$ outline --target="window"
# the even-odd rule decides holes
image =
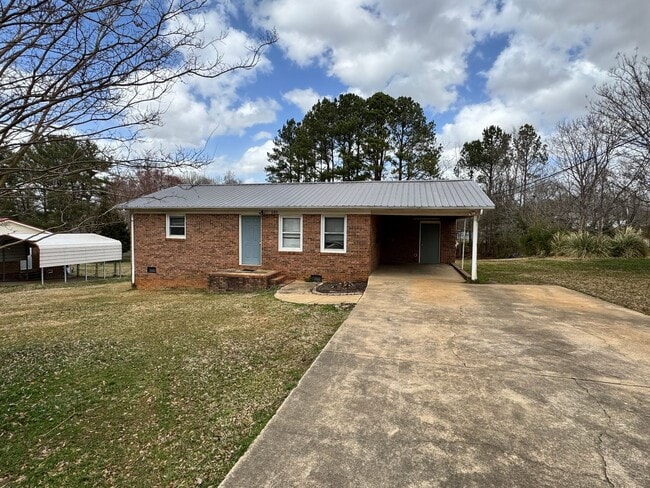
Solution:
[[[321,252],[337,252],[342,253],[346,252],[346,217],[344,216],[331,217],[327,216],[322,216],[321,223]]]
[[[281,216],[279,219],[279,251],[289,251],[302,252],[302,216]]]
[[[166,234],[167,238],[181,239],[185,239],[186,235],[186,220],[184,215],[167,215],[167,232]]]

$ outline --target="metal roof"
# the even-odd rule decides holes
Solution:
[[[475,181],[445,180],[428,181],[419,180],[415,181],[376,181],[354,182],[266,184],[220,185],[181,185],[165,189],[133,200],[120,207],[131,210],[159,210],[180,209],[184,210],[267,209],[317,209],[334,210],[338,209],[421,210],[466,210],[491,209],[495,206]]]
[[[42,233],[45,234],[50,234],[50,232],[44,230],[36,227],[19,222],[13,220],[5,217],[0,217],[0,235],[5,235],[13,233],[27,233],[31,232],[34,234]]]
[[[41,268],[77,264],[122,260],[122,246],[120,241],[96,234],[88,233],[62,234],[38,234],[10,233],[8,237],[35,244],[39,249],[39,264]]]

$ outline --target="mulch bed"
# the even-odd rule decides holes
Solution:
[[[323,293],[339,294],[344,293],[362,293],[366,290],[367,282],[362,281],[360,282],[328,282],[318,285],[315,289],[316,292]]]

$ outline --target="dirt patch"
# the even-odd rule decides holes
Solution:
[[[368,283],[364,281],[356,282],[329,282],[323,283],[317,286],[314,291],[318,293],[331,294],[360,294],[364,292]]]

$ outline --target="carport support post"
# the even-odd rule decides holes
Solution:
[[[65,265],[63,266],[64,278],[64,283],[67,283],[67,265]]]
[[[473,223],[472,246],[472,252],[471,273],[471,277],[472,281],[477,281],[477,263],[478,241],[478,211],[473,216]]]
[[[84,263],[85,275],[85,281],[89,281],[88,280],[87,263]]]
[[[44,286],[44,268],[41,267],[40,269],[41,273],[41,285]]]

